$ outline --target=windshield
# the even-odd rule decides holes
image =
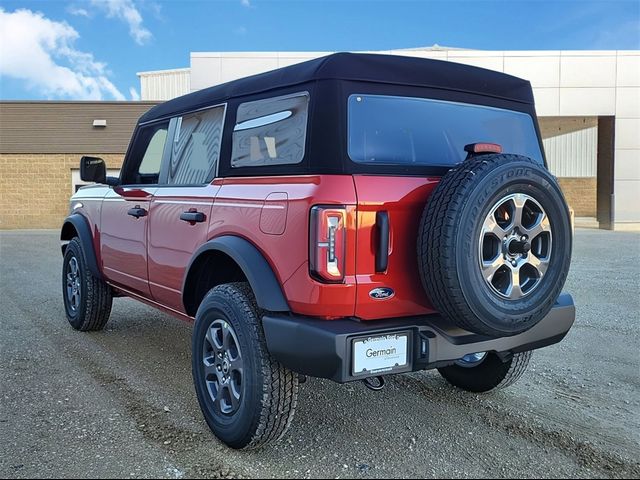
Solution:
[[[409,97],[370,95],[350,95],[348,102],[348,150],[349,156],[354,162],[381,165],[452,166],[464,160],[467,154],[464,150],[466,144],[484,142],[501,144],[503,152],[523,155],[543,163],[542,155],[532,117],[527,114],[504,109],[461,103]]]

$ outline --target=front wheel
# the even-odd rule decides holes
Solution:
[[[63,298],[67,319],[74,329],[82,331],[98,331],[104,328],[109,318],[112,306],[112,289],[101,279],[94,276],[88,267],[83,248],[80,240],[76,237],[70,241],[65,250],[63,261],[62,288]]]
[[[245,282],[216,286],[205,297],[197,311],[192,340],[192,370],[196,394],[207,424],[218,438],[232,448],[255,448],[279,440],[289,427],[294,415],[298,392],[298,376],[278,363],[268,352],[257,305],[250,287]]]
[[[505,388],[515,383],[525,372],[529,364],[532,355],[532,351],[528,351],[515,354],[509,359],[504,362],[497,354],[484,352],[468,355],[459,360],[453,365],[437,369],[439,373],[451,384],[459,388],[470,392],[481,393],[496,389]]]

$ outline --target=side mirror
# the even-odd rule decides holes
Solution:
[[[82,181],[99,183],[104,184],[106,183],[106,166],[104,160],[98,157],[82,156],[80,163],[80,176]]]

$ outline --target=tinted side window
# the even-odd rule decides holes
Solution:
[[[191,114],[178,118],[172,145],[172,150],[168,173],[168,184],[195,185],[210,182],[215,177],[219,160],[225,111],[225,106],[219,106]]]
[[[299,93],[239,104],[236,123],[233,134],[233,147],[231,163],[232,168],[255,166],[267,166],[300,163],[304,157],[309,98],[308,92]]]
[[[157,184],[158,182],[162,159],[167,137],[169,122],[163,122],[163,123],[142,127],[136,136],[135,141],[126,163],[123,169],[122,180],[124,184]]]
[[[167,135],[167,128],[162,128],[155,131],[150,140],[139,167],[139,174],[159,174],[165,144]]]

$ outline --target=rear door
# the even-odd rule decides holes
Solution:
[[[355,175],[354,180],[358,198],[357,217],[357,294],[355,316],[366,319],[384,318],[432,313],[432,308],[426,297],[419,277],[416,251],[419,222],[426,202],[440,178]],[[387,238],[387,249],[383,247]],[[385,291],[393,296],[385,296]]]
[[[121,175],[121,185],[110,190],[104,198],[101,216],[100,246],[105,275],[111,282],[128,290],[146,297],[150,297],[147,268],[147,231],[151,199],[158,187],[160,171],[169,125],[168,121],[138,128],[130,150],[125,161]]]
[[[185,271],[193,254],[207,239],[207,234],[213,203],[220,187],[219,182],[213,181],[217,174],[226,106],[219,105],[172,119],[171,137],[168,142],[168,150],[161,176],[161,185],[157,190],[151,204],[149,219],[148,246],[148,267],[151,294],[154,300],[171,309],[183,312],[182,287]]]
[[[355,170],[364,173],[354,175],[358,205],[358,223],[356,263],[357,279],[357,302],[355,313],[358,318],[369,319],[426,314],[434,311],[423,289],[418,270],[417,238],[422,215],[427,202],[442,175],[466,158],[465,145],[483,142],[500,144],[505,152],[520,154],[544,162],[533,118],[527,113],[488,106],[412,97],[365,94],[355,94],[348,97],[348,153]]]

